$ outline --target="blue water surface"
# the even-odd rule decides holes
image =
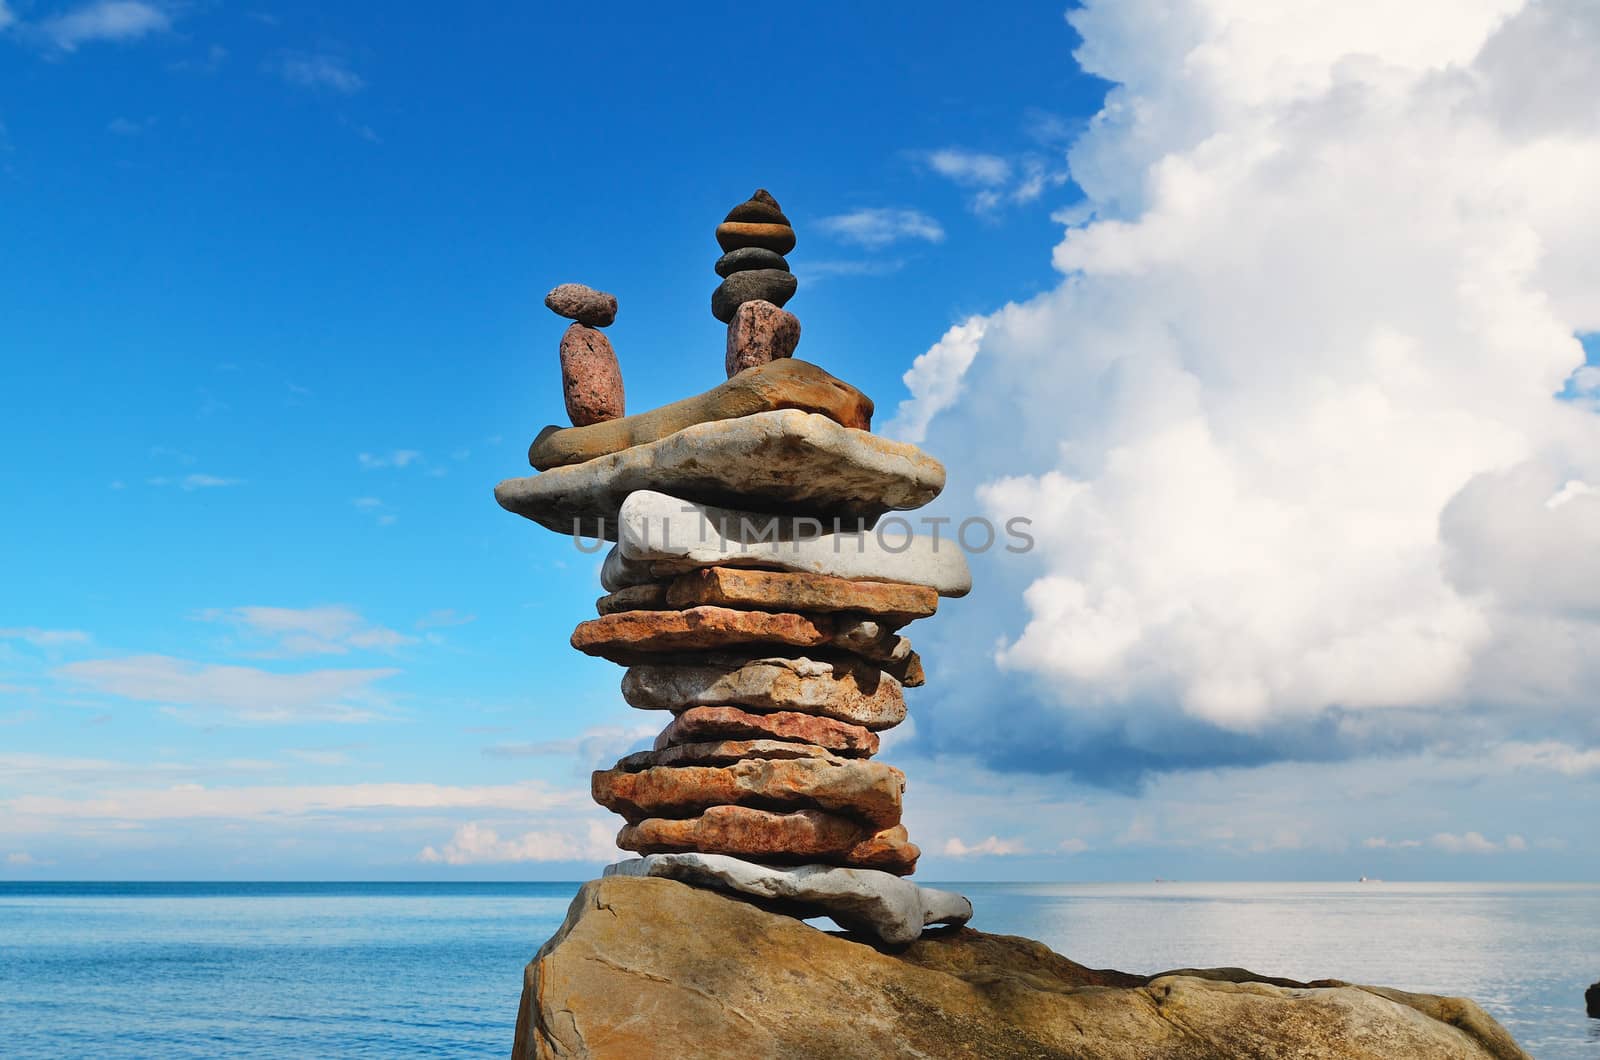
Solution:
[[[561,922],[576,883],[394,884],[69,884],[0,883],[0,1052],[9,1057],[504,1057],[509,1051],[524,964]],[[974,900],[983,930],[1030,936],[1085,964],[1145,973],[1186,966],[1241,965],[1263,973],[1305,979],[1329,977],[1473,997],[1504,1023],[1539,1060],[1600,1059],[1600,1023],[1583,1016],[1583,987],[1600,977],[1600,886],[1440,884],[980,884],[957,885]]]

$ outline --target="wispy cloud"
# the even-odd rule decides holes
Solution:
[[[117,117],[108,123],[107,130],[111,134],[124,137],[132,137],[141,134],[155,124],[155,119],[151,118],[142,121],[121,117]]]
[[[1046,190],[1065,184],[1070,177],[1064,163],[1050,162],[1036,154],[1027,154],[1011,159],[991,154],[950,147],[922,153],[919,157],[935,173],[973,192],[968,204],[978,214],[990,214],[1007,205],[1019,205],[1036,201]]]
[[[941,850],[944,855],[952,857],[997,856],[1014,856],[1028,853],[1026,845],[1021,839],[1004,839],[992,835],[971,845],[958,838],[953,837],[947,840]]]
[[[365,80],[352,70],[343,58],[326,52],[312,53],[286,53],[267,65],[269,69],[276,73],[286,82],[298,87],[316,90],[328,90],[342,94],[353,94],[365,88]]]
[[[328,722],[362,722],[376,719],[381,701],[372,685],[399,672],[394,669],[327,669],[293,673],[278,673],[252,667],[202,664],[161,654],[79,661],[55,669],[55,675],[71,683],[101,693],[139,702],[219,713],[235,720],[253,723]]]
[[[0,640],[21,640],[36,647],[57,647],[88,643],[93,639],[89,633],[76,630],[43,629],[36,627],[0,628]]]
[[[449,841],[440,848],[426,846],[418,855],[419,861],[455,865],[516,862],[581,861],[608,861],[618,854],[610,829],[599,821],[589,821],[579,834],[551,831],[530,831],[518,836],[503,839],[491,828],[475,823],[460,826]]]
[[[16,18],[14,14],[9,8],[5,0],[0,0],[0,31],[4,31],[16,23]]]
[[[875,249],[903,240],[919,240],[935,243],[943,241],[945,233],[941,225],[933,218],[915,209],[895,208],[867,208],[825,218],[817,226],[840,241]]]
[[[170,29],[171,18],[162,8],[136,0],[100,0],[43,20],[37,24],[37,31],[51,44],[62,51],[73,52],[83,44],[104,41],[123,41],[132,40]]]
[[[287,655],[345,654],[352,650],[387,651],[415,642],[417,638],[366,621],[358,612],[346,606],[328,605],[302,609],[264,606],[247,606],[202,611],[197,617],[202,621],[228,624],[250,635],[272,641],[275,652]]]
[[[181,489],[187,491],[234,486],[240,484],[242,480],[200,473],[185,475],[178,483]]]
[[[157,788],[125,788],[79,797],[31,793],[0,801],[0,809],[7,815],[24,816],[47,822],[93,819],[135,821],[214,819],[261,819],[378,810],[499,810],[523,813],[582,806],[581,792],[557,790],[537,782],[498,785],[456,786],[427,783],[361,783],[341,785],[269,785],[211,786],[182,781]]]
[[[963,185],[991,187],[1005,184],[1011,177],[1012,164],[1000,156],[954,148],[946,148],[928,152],[924,156],[925,161],[938,174]]]
[[[377,454],[363,452],[358,455],[358,462],[363,469],[405,468],[421,459],[422,455],[420,451],[405,449],[398,449],[385,454],[381,453]]]
[[[844,276],[856,277],[863,276],[886,276],[900,271],[906,264],[905,260],[897,258],[882,260],[841,260],[806,262],[802,270],[808,281],[822,278]]]
[[[659,726],[647,724],[629,726],[601,726],[588,728],[577,736],[571,738],[523,743],[504,743],[484,748],[484,754],[491,757],[508,758],[541,757],[545,756],[574,757],[586,765],[616,758],[655,735]]]

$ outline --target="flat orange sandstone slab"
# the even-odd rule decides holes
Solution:
[[[546,427],[529,448],[529,463],[540,470],[573,465],[665,438],[689,426],[788,408],[823,415],[844,427],[869,430],[875,405],[865,394],[813,364],[788,357],[739,372],[720,385],[704,393],[646,412],[583,427]]]
[[[691,819],[648,818],[620,829],[616,845],[641,854],[692,851],[725,854],[778,864],[801,864],[811,862],[877,869],[901,876],[912,874],[921,851],[909,841],[902,825],[876,832],[858,821],[814,809],[780,813],[740,806],[716,806]]]
[[[877,830],[899,824],[905,775],[893,767],[877,761],[834,759],[746,759],[727,766],[658,766],[635,772],[619,769],[597,771],[592,774],[592,793],[596,802],[634,822],[650,817],[680,818],[697,815],[714,806],[741,805],[760,808],[817,809],[865,821]]]
[[[571,646],[587,654],[621,660],[633,659],[640,653],[653,653],[713,650],[752,644],[768,644],[803,648],[826,644],[833,636],[832,624],[826,618],[705,606],[679,611],[631,611],[614,613],[580,623],[571,636]]]
[[[846,757],[869,757],[878,751],[879,736],[863,727],[829,718],[789,711],[761,714],[726,706],[697,706],[683,711],[656,737],[655,748],[661,750],[672,746],[709,740],[788,741],[815,746]]]
[[[711,567],[678,576],[666,586],[666,602],[673,607],[711,605],[791,612],[853,612],[900,624],[935,614],[938,602],[938,591],[926,586],[870,581],[852,581],[824,574],[754,570],[728,567]]]

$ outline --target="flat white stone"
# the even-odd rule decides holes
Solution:
[[[872,525],[883,512],[919,508],[934,499],[945,485],[945,470],[939,462],[911,445],[840,425],[823,415],[787,409],[692,425],[666,437],[579,463],[550,469],[537,475],[504,480],[494,490],[499,505],[557,532],[615,540],[619,506],[632,491],[655,488],[711,504],[755,504],[775,511]]]
[[[915,535],[888,519],[876,529],[831,532],[817,519],[752,512],[700,504],[652,490],[640,490],[629,495],[619,508],[619,539],[602,567],[602,583],[609,592],[699,568],[715,566],[756,567],[829,575],[847,579],[896,582],[928,586],[948,597],[960,597],[971,591],[971,573],[962,550],[954,536]]]
[[[662,877],[725,892],[752,896],[804,916],[827,915],[848,930],[870,932],[889,944],[904,945],[917,939],[927,924],[965,924],[974,915],[970,901],[959,894],[923,887],[882,871],[819,865],[773,867],[725,855],[698,853],[668,853],[627,860],[606,867],[604,876]]]

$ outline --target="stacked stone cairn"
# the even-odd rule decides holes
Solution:
[[[624,817],[617,845],[644,856],[608,867],[607,875],[666,876],[804,917],[821,916],[894,945],[912,941],[928,923],[966,923],[973,910],[964,897],[910,883],[919,855],[902,822],[903,772],[875,759],[882,733],[906,718],[905,689],[923,684],[922,662],[901,630],[934,613],[940,596],[962,597],[972,584],[963,553],[945,538],[913,534],[909,520],[881,518],[930,503],[944,486],[945,469],[920,449],[871,434],[872,400],[815,365],[793,358],[799,322],[781,308],[797,286],[781,254],[794,246],[794,232],[772,197],[760,190],[716,229],[723,250],[712,312],[729,327],[726,382],[701,395],[626,417],[615,357],[596,356],[598,328],[615,316],[615,299],[572,284],[555,289],[546,304],[577,321],[562,344],[563,384],[574,427],[544,429],[528,453],[539,474],[503,481],[495,490],[500,505],[597,552],[593,539],[614,542],[602,565],[598,617],[577,624],[571,646],[625,667],[621,694],[631,707],[671,714],[651,749],[630,754],[591,778],[595,801]]]

